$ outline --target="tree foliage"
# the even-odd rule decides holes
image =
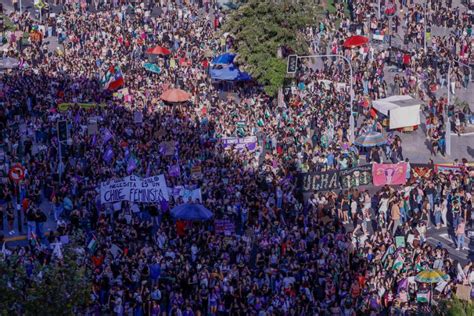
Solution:
[[[248,0],[229,16],[224,26],[224,31],[232,34],[235,38],[235,46],[241,68],[247,71],[263,86],[268,94],[274,96],[282,85],[286,74],[286,60],[277,57],[278,47],[287,47],[299,54],[308,53],[308,47],[302,32],[306,26],[314,26],[321,11],[311,0],[292,1],[286,0],[279,1],[263,0]]]
[[[80,263],[83,259],[72,249],[66,249],[62,260],[55,259],[48,264],[38,264],[38,262],[31,262],[23,256],[12,255],[0,260],[0,293],[2,293],[0,303],[0,315],[24,314],[29,315],[75,315],[81,308],[86,306],[89,300],[91,288],[91,279],[84,264]]]
[[[441,316],[441,315],[446,316],[470,316],[474,315],[474,303],[460,300],[460,299],[455,298],[450,300],[440,301],[436,309],[434,314]]]

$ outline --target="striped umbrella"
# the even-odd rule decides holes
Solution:
[[[438,283],[442,281],[446,281],[449,280],[449,275],[448,275],[441,271],[437,270],[425,270],[416,275],[415,280],[422,283]]]
[[[354,144],[358,146],[365,147],[371,147],[383,145],[387,143],[387,139],[386,138],[382,133],[373,131],[363,135],[359,136],[355,141]]]
[[[432,288],[434,283],[438,283],[442,281],[447,281],[450,279],[449,275],[448,275],[441,271],[433,269],[428,270],[422,271],[415,276],[415,280],[418,282],[423,283],[429,283],[430,285],[429,301],[429,305],[431,305],[432,300],[433,290]]]

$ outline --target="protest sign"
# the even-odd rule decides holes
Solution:
[[[406,244],[405,246],[405,237],[403,236],[396,236],[395,239],[396,247],[399,248],[405,248]]]
[[[407,163],[403,162],[396,164],[380,164],[376,163],[372,165],[372,171],[373,183],[375,186],[392,185],[400,185],[406,183],[406,177]]]
[[[98,130],[98,127],[97,118],[93,117],[88,120],[88,124],[87,129],[89,137],[91,135],[97,134]]]
[[[235,148],[241,150],[246,148],[247,149],[251,151],[256,149],[257,141],[257,137],[255,136],[250,136],[241,138],[237,137],[226,137],[222,138],[223,146],[226,150],[227,149],[231,148],[231,146],[235,146]]]
[[[191,168],[191,174],[192,178],[198,179],[202,178],[202,170],[201,166],[197,165],[196,165]]]
[[[158,203],[162,200],[169,200],[168,188],[167,188],[165,179],[163,175],[154,176],[146,178],[142,178],[132,175],[127,177],[106,182],[101,183],[100,190],[101,203],[113,203],[121,201],[128,201],[138,203]]]
[[[438,173],[445,173],[449,172],[456,173],[461,173],[463,168],[464,167],[450,164],[436,164],[435,167],[435,172]]]
[[[142,124],[143,122],[143,115],[142,111],[135,111],[134,114],[134,123],[137,124]]]
[[[194,202],[198,202],[202,203],[202,198],[201,189],[199,188],[190,189],[192,188],[186,188],[182,186],[177,186],[173,188],[168,188],[168,192],[175,200],[181,197],[184,203]]]
[[[335,190],[340,189],[341,185],[340,184],[339,171],[329,171],[327,172],[316,173],[312,173],[304,174],[300,175],[300,182],[304,192],[313,191],[324,191]]]
[[[419,179],[431,179],[433,175],[433,165],[429,164],[410,164],[411,169],[410,173],[411,179],[409,180],[414,181],[415,181]]]
[[[457,284],[456,287],[456,297],[462,300],[470,301],[471,299],[471,286],[467,285]]]
[[[215,232],[218,234],[223,234],[227,235],[234,234],[235,232],[235,225],[231,220],[227,219],[215,219],[214,222]]]
[[[367,166],[362,166],[340,171],[340,177],[342,188],[347,189],[358,187],[362,185],[368,185],[372,184],[372,171],[370,165],[365,165]]]
[[[173,156],[175,152],[176,146],[176,145],[175,141],[164,141],[166,142],[161,142],[159,146],[159,151],[161,155],[168,156]]]

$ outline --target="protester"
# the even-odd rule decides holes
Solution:
[[[412,177],[415,166],[403,174],[404,184],[367,189],[356,185],[347,190],[311,192],[309,198],[302,196],[297,179],[300,173],[344,172],[367,163],[405,163],[401,137],[391,135],[388,144],[365,151],[351,142],[348,105],[350,101],[349,74],[346,61],[326,58],[321,65],[304,63],[296,79],[298,84],[287,90],[281,100],[272,100],[252,83],[236,84],[232,94],[225,95],[208,78],[210,58],[232,49],[233,38],[219,38],[218,32],[227,15],[211,2],[161,2],[150,12],[144,3],[95,1],[65,4],[62,12],[47,19],[62,44],[55,52],[47,52],[46,32],[25,49],[16,49],[22,40],[10,37],[8,55],[21,60],[20,68],[2,74],[3,105],[0,112],[5,160],[2,166],[6,175],[12,164],[20,160],[26,171],[25,179],[18,185],[8,180],[1,190],[0,205],[6,214],[9,232],[14,232],[15,207],[21,205],[31,246],[11,250],[37,261],[31,250],[45,244],[52,265],[59,260],[50,245],[63,237],[78,233],[93,279],[89,314],[179,315],[322,314],[329,310],[336,315],[395,313],[416,309],[417,295],[430,290],[414,280],[418,272],[435,267],[450,276],[450,281],[435,288],[437,298],[451,297],[457,284],[474,280],[472,264],[463,266],[451,258],[446,248],[429,243],[427,233],[431,226],[449,225],[456,233],[456,247],[465,248],[466,223],[472,222],[472,182],[466,162],[426,178]],[[329,49],[348,58],[354,70],[354,103],[358,124],[355,136],[384,129],[380,119],[371,115],[370,100],[386,97],[390,91],[384,75],[392,52],[373,48],[343,49],[341,40],[353,34],[349,18],[336,30],[333,16],[328,14],[318,29],[307,30],[310,47],[323,49],[314,42],[326,43]],[[420,76],[436,60],[419,52],[401,57],[393,86],[401,94],[427,95],[429,99],[425,112],[431,113],[428,130],[433,154],[443,153],[443,115],[447,101],[427,92],[427,82],[438,82],[442,66],[433,66],[428,79]],[[133,174],[142,178],[163,174],[173,197],[156,205],[126,202],[102,204],[98,195],[101,183]],[[173,220],[169,210],[185,201],[185,197],[172,193],[181,186],[191,190],[200,188],[200,202],[213,212],[216,219],[233,223],[222,233],[210,223],[187,223]],[[407,13],[408,36],[420,45],[419,6],[412,6]],[[180,88],[192,94],[187,104],[171,104],[160,100],[160,95],[170,88]],[[226,137],[257,136],[255,151],[225,145]],[[351,1],[351,13],[360,24],[364,24],[366,10],[374,8],[368,1]],[[36,22],[26,14],[15,13],[11,18],[21,31],[34,31]],[[449,42],[432,37],[432,50],[449,53]],[[172,51],[168,56],[148,56],[146,49],[159,45]],[[67,120],[69,142],[58,139],[58,121]],[[55,220],[57,230],[45,236],[45,217]],[[160,74],[147,71],[143,65],[150,60],[160,68]],[[110,92],[105,86],[123,80],[118,88]],[[338,3],[337,17],[343,17],[343,5]],[[379,21],[374,15],[370,22],[379,30]],[[455,22],[457,29],[463,32],[467,25]],[[448,20],[435,22],[445,23],[459,15],[454,10]],[[355,28],[366,34],[368,25]],[[435,4],[434,12],[445,10]],[[150,14],[158,8],[160,15]]]

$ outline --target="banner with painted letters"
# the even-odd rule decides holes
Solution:
[[[372,179],[372,168],[369,164],[364,166],[360,166],[346,170],[341,170],[339,173],[341,184],[342,189],[348,189],[358,187],[364,185],[371,185],[373,180]]]
[[[341,188],[341,184],[340,179],[339,172],[337,169],[332,171],[323,172],[315,173],[308,173],[300,175],[300,184],[304,192],[319,191],[324,191],[337,190]]]
[[[247,149],[251,151],[255,150],[257,145],[257,137],[255,136],[249,136],[247,137],[241,137],[243,138],[235,137],[223,137],[222,140],[223,146],[226,150],[227,149],[231,148],[231,146],[235,146],[235,148],[241,150],[246,148]]]
[[[132,175],[127,177],[113,180],[101,183],[100,190],[101,203],[113,203],[123,201],[128,201],[136,203],[158,203],[163,200],[169,201],[169,194],[164,175],[159,175],[146,178],[142,178]]]

